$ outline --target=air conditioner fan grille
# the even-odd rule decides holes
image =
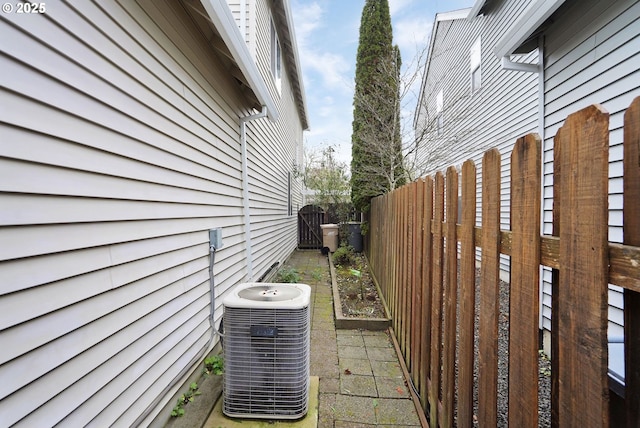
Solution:
[[[309,380],[310,312],[308,306],[300,309],[244,308],[225,307],[225,326],[224,354],[225,360],[224,397],[224,412],[227,416],[265,418],[298,419],[307,413]]]

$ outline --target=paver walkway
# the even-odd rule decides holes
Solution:
[[[295,268],[301,277],[300,282],[311,286],[312,316],[311,343],[311,375],[320,377],[319,417],[318,428],[354,428],[379,426],[386,427],[411,427],[420,426],[419,418],[406,386],[398,358],[386,331],[336,330],[334,322],[330,272],[327,257],[316,250],[295,250],[284,266]]]

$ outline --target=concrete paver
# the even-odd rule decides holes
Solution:
[[[302,276],[301,281],[311,286],[313,303],[311,339],[311,375],[320,376],[319,416],[318,426],[322,428],[411,427],[420,426],[420,421],[406,386],[396,352],[386,331],[346,330],[336,330],[333,315],[333,303],[328,261],[319,251],[307,250],[297,250],[293,254],[284,266],[295,268]],[[318,266],[328,274],[319,276]]]

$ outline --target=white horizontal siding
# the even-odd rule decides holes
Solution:
[[[622,167],[623,115],[625,110],[636,96],[640,95],[640,34],[640,3],[630,0],[619,0],[609,2],[590,1],[577,3],[566,10],[545,33],[545,82],[544,207],[544,232],[550,234],[552,230],[553,170],[553,137],[568,115],[595,103],[601,104],[610,114],[609,227],[609,241],[622,242]],[[609,335],[622,337],[623,318],[621,288],[611,286],[609,293]],[[550,272],[544,274],[544,327],[550,330]]]
[[[274,260],[283,262],[297,244],[297,209],[302,208],[301,183],[292,176],[292,201],[293,215],[288,217],[288,173],[293,174],[293,166],[298,163],[298,155],[300,151],[302,130],[286,66],[286,61],[282,60],[283,69],[281,91],[276,89],[271,72],[270,63],[270,37],[271,13],[266,0],[258,0],[253,3],[255,13],[257,65],[270,91],[275,98],[280,120],[275,124],[264,119],[248,123],[249,190],[254,271],[256,278],[264,274],[271,266]]]
[[[239,117],[250,113],[235,80],[193,24],[185,6],[175,2],[76,2],[47,4],[47,14],[35,16],[2,15],[0,21],[0,45],[0,85],[4,108],[0,111],[0,291],[0,343],[0,425],[42,426],[60,423],[71,426],[131,425],[206,345],[209,337],[208,229],[222,226],[224,247],[217,252],[214,270],[217,299],[215,319],[220,320],[222,296],[233,286],[247,279],[246,236],[243,217]],[[285,117],[282,124],[261,120],[252,125],[249,151],[252,231],[256,244],[253,253],[257,273],[288,256],[296,244],[295,217],[287,216],[287,176],[298,153],[303,131],[286,80],[279,106]],[[170,391],[146,419],[148,423],[175,391]],[[294,182],[294,204],[300,201],[299,185]]]
[[[419,152],[419,164],[426,167],[424,172],[431,173],[451,165],[459,165],[467,159],[474,160],[480,184],[482,173],[482,154],[494,146],[502,154],[501,183],[501,228],[510,229],[510,153],[518,137],[538,130],[537,74],[502,70],[499,58],[493,54],[494,46],[512,22],[514,17],[527,5],[522,2],[501,2],[485,16],[478,17],[470,21],[463,19],[439,22],[435,25],[434,42],[422,90],[423,104],[419,111],[418,126],[425,126],[426,117],[434,118],[436,94],[442,89],[444,100],[444,126],[442,136],[436,136],[432,125],[424,149]],[[471,94],[470,51],[479,36],[481,40],[481,88],[475,93]],[[519,62],[537,63],[537,53],[516,57]],[[501,255],[501,268],[505,279],[509,269],[509,258]],[[481,184],[477,188],[478,218],[481,222]],[[428,155],[435,152],[435,158],[429,163]]]

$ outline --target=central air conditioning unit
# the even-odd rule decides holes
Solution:
[[[224,312],[224,380],[223,411],[226,416],[268,419],[299,419],[307,413],[309,389],[310,331],[310,286],[303,284],[245,283],[238,286],[223,300]]]

